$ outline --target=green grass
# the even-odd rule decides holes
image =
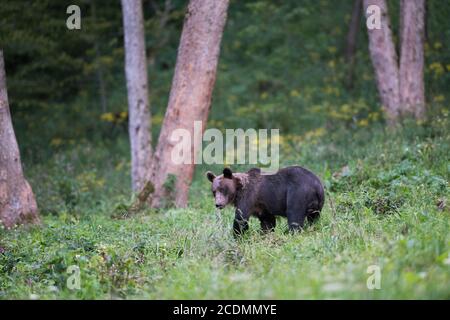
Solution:
[[[420,124],[406,122],[404,127],[392,132],[385,127],[369,55],[363,19],[358,41],[353,89],[345,88],[348,69],[343,57],[346,33],[352,1],[291,1],[253,0],[232,2],[224,35],[208,126],[216,128],[279,128],[282,137],[281,166],[296,164],[307,167],[319,175],[329,192],[320,221],[296,235],[286,234],[286,220],[280,219],[275,234],[261,235],[258,231],[258,220],[252,220],[250,233],[238,242],[231,235],[232,209],[217,214],[204,172],[209,170],[220,172],[221,166],[198,166],[192,186],[189,207],[185,209],[150,210],[124,220],[113,219],[131,202],[129,147],[125,122],[109,121],[108,112],[126,113],[127,105],[121,42],[111,41],[121,22],[120,12],[114,9],[98,11],[99,21],[107,18],[112,24],[71,34],[100,40],[109,105],[105,115],[99,104],[96,84],[90,80],[61,101],[56,97],[66,92],[42,84],[42,77],[35,79],[26,72],[52,75],[58,70],[68,77],[55,76],[51,83],[81,76],[76,72],[64,72],[70,63],[48,64],[49,55],[23,39],[20,20],[22,10],[17,17],[19,35],[7,41],[23,69],[8,69],[8,88],[14,123],[26,175],[36,195],[42,218],[42,226],[20,227],[10,231],[0,230],[0,299],[108,298],[280,298],[433,298],[450,299],[449,199],[450,157],[449,108],[450,60],[448,20],[450,3],[429,2],[428,36],[425,48],[425,82],[429,120]],[[156,144],[168,99],[186,1],[172,1],[176,8],[166,31],[155,30],[146,12],[147,43],[167,34],[169,41],[158,53],[149,69],[150,96],[153,140]],[[76,53],[77,69],[89,71],[95,63],[82,46],[75,52],[63,42],[49,51],[66,50],[62,57]],[[381,269],[381,290],[367,290],[367,267],[377,264]],[[81,290],[70,290],[66,285],[69,275],[65,270],[74,264],[81,270]],[[398,2],[390,10],[394,32],[398,26]],[[46,15],[60,20],[58,12],[42,6]],[[54,41],[54,32],[37,38]],[[21,58],[25,51],[33,57],[30,63]],[[20,90],[22,81],[36,83]],[[102,40],[93,35],[101,33],[106,37]],[[240,172],[248,167],[234,166]],[[50,99],[41,93],[50,92]]]
[[[329,192],[321,219],[295,236],[286,232],[286,221],[280,217],[275,233],[266,235],[259,234],[257,219],[251,220],[249,234],[237,242],[231,235],[232,209],[217,213],[210,195],[209,184],[203,176],[206,167],[198,167],[191,191],[191,202],[187,209],[150,210],[128,219],[112,219],[115,208],[129,202],[129,165],[126,161],[126,143],[116,145],[114,153],[106,147],[86,146],[56,154],[50,162],[27,169],[43,215],[43,224],[39,227],[19,227],[11,231],[0,230],[0,298],[81,299],[139,298],[160,299],[321,299],[350,298],[375,299],[450,298],[449,175],[450,140],[447,117],[438,123],[417,125],[391,133],[380,127],[331,132],[324,138],[303,144],[300,153],[282,153],[283,165],[295,163],[311,168],[321,177]],[[66,270],[70,265],[77,265],[81,272],[81,290],[69,290],[65,284],[69,276]],[[381,290],[369,290],[366,285],[370,264],[381,267]],[[447,203],[443,209],[437,207],[439,200]]]

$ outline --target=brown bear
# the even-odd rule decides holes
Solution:
[[[299,166],[292,166],[278,170],[275,174],[262,174],[260,169],[254,168],[244,173],[233,173],[230,168],[225,168],[222,175],[216,177],[212,172],[208,171],[205,175],[212,184],[212,192],[215,199],[216,208],[222,209],[228,204],[232,204],[236,209],[233,230],[236,235],[241,234],[248,229],[248,221],[251,215],[259,218],[262,231],[273,231],[276,225],[276,215],[287,217],[289,230],[294,231],[303,228],[305,219],[311,222],[318,218],[324,204],[324,189],[318,177],[308,170]]]

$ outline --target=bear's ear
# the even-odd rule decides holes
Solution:
[[[216,176],[210,171],[209,170],[206,174],[207,179],[211,182],[213,182],[213,180],[214,180]]]
[[[232,179],[232,172],[230,168],[224,168],[223,173],[223,175],[225,178]]]

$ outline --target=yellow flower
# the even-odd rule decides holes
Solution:
[[[333,54],[336,53],[337,49],[335,46],[329,46],[327,49],[329,53]]]
[[[295,88],[293,91],[292,89],[290,93],[291,97],[299,97],[300,95],[300,94]]]
[[[112,122],[114,121],[114,117],[113,113],[109,112],[107,113],[103,113],[100,118],[102,120],[108,122]]]
[[[441,63],[437,62],[435,62],[429,65],[429,69],[434,72],[435,76],[439,76],[443,74],[444,74],[445,71],[444,68]]]
[[[433,99],[434,102],[441,102],[445,101],[445,99],[444,95],[437,95],[439,96],[435,96]]]
[[[344,113],[350,113],[351,109],[349,105],[347,104],[343,104],[340,109],[341,112]]]
[[[162,124],[163,120],[163,116],[161,115],[153,115],[152,118],[152,124],[154,125],[158,125]]]
[[[127,118],[128,114],[129,113],[125,111],[121,111],[123,112],[120,112],[120,118],[125,119]]]
[[[377,121],[379,118],[380,114],[377,112],[370,112],[368,116],[370,120],[375,121]]]
[[[368,125],[369,123],[367,119],[362,119],[358,122],[358,126],[363,127],[369,126]]]
[[[310,131],[309,131],[305,133],[305,137],[308,141],[309,140],[316,138],[319,138],[325,135],[326,133],[326,132],[325,128],[321,127],[318,128]]]
[[[103,187],[105,183],[105,179],[99,179],[97,180],[96,181],[96,185],[100,187]]]
[[[326,94],[330,94],[328,95],[334,94],[336,96],[340,96],[340,93],[338,88],[336,87],[326,86],[323,90],[323,92]]]
[[[63,142],[64,141],[60,138],[53,138],[50,143],[51,146],[60,146]]]
[[[124,167],[125,163],[122,161],[120,161],[115,167],[116,172],[117,171],[119,171]]]
[[[424,121],[419,119],[420,120],[416,120],[416,124],[419,125],[419,126],[424,124],[425,122]]]

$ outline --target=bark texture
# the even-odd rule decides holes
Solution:
[[[3,51],[0,49],[0,218],[1,222],[6,228],[10,228],[17,224],[30,223],[39,223],[38,210],[34,195],[29,184],[25,179],[23,174],[18,145],[16,139],[12,124],[8,101],[5,70],[4,66]]]
[[[376,5],[380,8],[381,14],[381,29],[376,29],[368,30],[369,48],[371,58],[375,73],[377,86],[381,101],[387,116],[388,123],[394,123],[399,114],[400,96],[398,59],[394,43],[392,37],[387,5],[385,0],[364,0],[364,11],[367,12],[367,7],[371,5]]]
[[[144,186],[150,176],[151,156],[152,158],[151,145],[151,127],[149,106],[147,69],[145,51],[145,43],[142,4],[142,0],[121,0],[122,5],[124,32],[125,60],[125,68],[128,97],[129,121],[129,133],[131,149],[131,165],[132,187],[133,191],[140,191]]]
[[[229,0],[191,0],[188,5],[178,52],[176,67],[167,109],[160,134],[157,148],[155,152],[151,180],[155,187],[155,191],[151,199],[153,207],[158,207],[162,205],[162,200],[172,198],[176,206],[183,207],[187,204],[189,188],[194,170],[194,163],[177,165],[172,161],[171,156],[176,142],[171,141],[171,134],[176,129],[186,129],[193,139],[194,121],[202,121],[204,127],[206,123],[211,103],[211,99],[216,76],[216,70],[219,57],[222,34],[225,25]],[[174,175],[177,179],[171,191],[165,183],[169,175]],[[194,151],[192,138],[191,152],[192,156]]]
[[[424,75],[424,49],[425,27],[425,0],[401,0],[400,5],[400,9],[402,20],[400,33],[401,44],[399,77],[401,112],[403,114],[412,114],[417,118],[423,118],[425,114],[425,98]]]

